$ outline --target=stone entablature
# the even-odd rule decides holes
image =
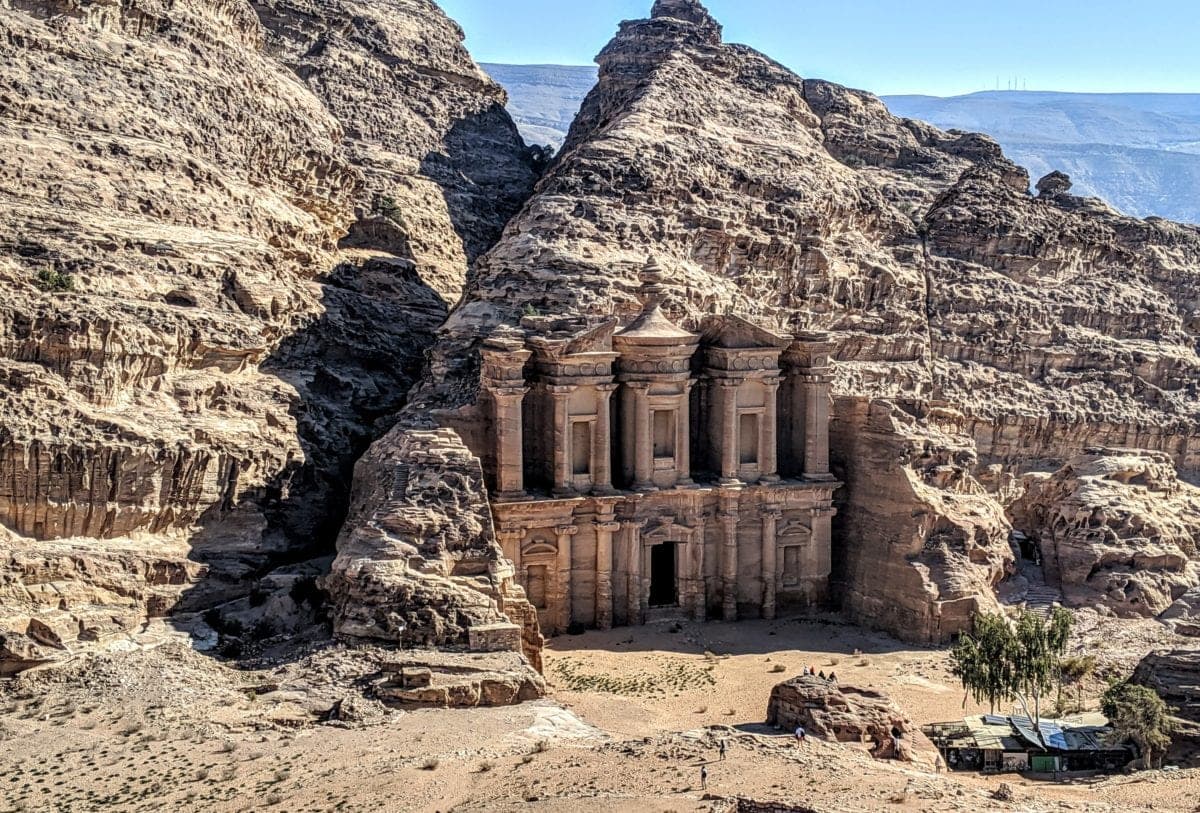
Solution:
[[[559,325],[527,339],[514,328],[496,332],[483,348],[483,385],[491,400],[490,446],[482,456],[494,464],[494,517],[504,550],[546,630],[561,633],[573,625],[602,627],[643,623],[650,611],[673,606],[697,619],[718,616],[731,620],[746,612],[772,618],[781,606],[809,605],[825,600],[830,572],[830,521],[835,483],[828,469],[829,356],[833,348],[822,334],[784,337],[735,316],[710,317],[693,333],[674,324],[662,311],[662,270],[653,262],[642,272],[642,314],[619,331],[615,320]]]

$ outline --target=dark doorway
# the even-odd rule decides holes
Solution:
[[[654,607],[674,606],[678,604],[676,577],[676,543],[663,543],[651,547],[650,555],[651,561],[651,580],[649,600],[649,606]]]

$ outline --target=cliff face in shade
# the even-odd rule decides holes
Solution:
[[[721,43],[721,28],[695,0],[656,2],[650,19],[626,22],[598,57],[599,76],[551,169],[495,247],[482,258],[431,353],[431,374],[415,394],[410,423],[454,427],[473,450],[482,454],[487,420],[478,402],[478,343],[499,325],[519,325],[534,334],[561,316],[634,316],[637,271],[651,254],[669,269],[665,310],[689,328],[705,315],[731,311],[779,330],[826,329],[838,340],[833,455],[843,489],[834,547],[841,581],[835,590],[853,617],[918,641],[944,640],[967,624],[972,610],[994,606],[991,587],[1012,569],[1006,512],[1025,470],[1058,465],[1088,445],[1132,446],[1160,451],[1190,476],[1200,470],[1200,358],[1200,231],[1176,224],[1128,219],[1053,182],[1033,198],[1026,175],[986,136],[952,133],[890,115],[877,97],[821,81],[802,79],[748,47]]]
[[[503,93],[479,73],[461,48],[461,32],[428,2],[252,4],[243,0],[26,0],[0,3],[0,467],[0,658],[13,668],[61,656],[77,645],[176,609],[194,609],[241,593],[270,564],[324,553],[345,513],[351,464],[403,404],[430,340],[465,277],[468,259],[485,249],[534,182],[533,169],[502,108]],[[382,219],[371,212],[376,195],[388,195]]]

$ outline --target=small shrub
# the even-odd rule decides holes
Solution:
[[[771,673],[781,673],[786,671],[786,667],[782,664],[774,664],[771,669]]]
[[[536,742],[533,748],[533,753],[543,753],[547,751],[549,747],[548,741],[543,739]]]
[[[697,709],[695,713],[700,714],[704,714],[708,712],[708,706],[701,706],[701,707]]]
[[[237,743],[232,740],[227,740],[222,743],[220,750],[221,753],[234,753],[237,749]]]
[[[484,760],[486,761],[481,762],[478,768],[478,773],[486,773],[491,771],[495,766],[491,761]]]
[[[531,764],[534,760],[534,756],[531,754],[527,754],[522,757],[522,764]]]
[[[52,269],[43,269],[36,274],[36,285],[44,291],[54,293],[61,292],[69,292],[75,290],[74,278],[71,274]]]
[[[829,660],[829,666],[837,666],[840,662],[840,658],[836,657],[830,657]]]
[[[435,757],[428,757],[422,762],[421,767],[422,770],[431,771],[436,770],[440,763],[439,759]]]

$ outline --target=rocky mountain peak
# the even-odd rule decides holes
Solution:
[[[719,41],[722,29],[720,25],[711,15],[703,4],[697,0],[656,0],[651,12],[651,17],[655,19],[662,18],[670,18],[694,24],[715,33],[715,41]]]

